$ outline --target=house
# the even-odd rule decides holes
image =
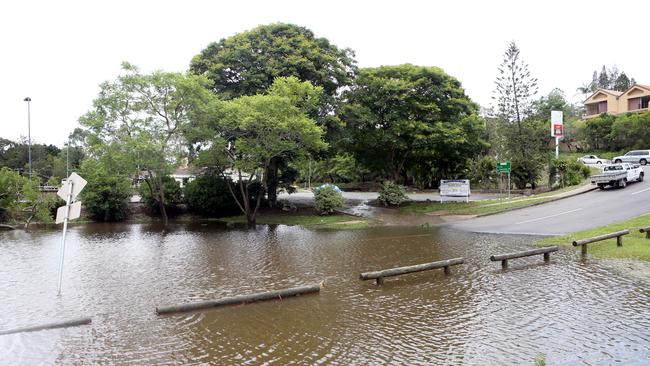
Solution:
[[[179,184],[181,188],[184,188],[189,182],[193,181],[196,177],[192,172],[190,168],[186,165],[177,168],[170,176]]]
[[[622,92],[604,89],[597,89],[590,97],[586,99],[584,103],[586,111],[585,118],[589,118],[597,116],[603,113],[615,115],[631,112],[646,112],[650,111],[649,107],[650,97],[650,86],[636,84]]]

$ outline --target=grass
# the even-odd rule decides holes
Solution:
[[[439,215],[477,215],[497,213],[528,206],[534,204],[546,202],[556,199],[555,195],[576,189],[576,185],[557,190],[527,197],[510,199],[494,200],[472,201],[468,203],[462,202],[445,202],[411,203],[399,209],[405,212],[416,213],[422,214],[431,213]]]
[[[346,215],[331,215],[327,216],[307,215],[283,214],[276,213],[272,214],[259,213],[256,218],[256,223],[260,224],[277,225],[275,224],[288,225],[299,225],[304,227],[313,228],[342,229],[355,229],[366,228],[372,225],[372,221],[366,219],[353,217]],[[232,217],[222,218],[218,220],[230,223],[246,224],[246,217],[242,215]]]
[[[535,243],[540,246],[555,245],[571,246],[572,241],[627,229],[629,229],[631,234],[623,236],[623,247],[616,247],[616,239],[610,239],[594,243],[588,244],[588,254],[601,258],[632,259],[650,261],[650,239],[645,239],[645,233],[640,233],[637,228],[650,226],[650,214],[645,214],[632,219],[593,229],[578,232],[563,236],[546,238]],[[575,250],[581,250],[577,246]]]

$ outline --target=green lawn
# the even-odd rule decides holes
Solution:
[[[650,226],[650,214],[647,214],[628,220],[597,228],[574,233],[565,236],[546,238],[535,243],[540,246],[557,245],[571,246],[572,241],[627,229],[629,229],[631,234],[623,236],[623,247],[616,247],[616,239],[611,239],[589,244],[588,249],[589,254],[597,257],[604,258],[635,259],[639,260],[650,261],[650,239],[645,239],[645,233],[640,233],[637,228]],[[577,246],[575,250],[581,250]]]
[[[309,215],[300,215],[280,213],[270,214],[258,214],[256,220],[256,224],[264,224],[299,225],[304,227],[315,228],[348,229],[354,229],[365,228],[370,226],[374,223],[368,219],[353,217],[345,215],[331,215],[327,216]],[[242,224],[246,224],[246,217],[242,215],[232,217],[220,218],[219,221]]]
[[[539,203],[551,201],[557,198],[555,195],[578,188],[580,186],[570,186],[565,188],[541,194],[509,199],[476,201],[472,201],[468,203],[462,202],[445,202],[411,203],[399,208],[405,212],[418,213],[422,214],[429,213],[434,213],[440,215],[475,215],[504,212],[516,208],[524,207]]]

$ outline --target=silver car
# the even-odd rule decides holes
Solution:
[[[637,164],[646,165],[650,160],[650,150],[634,150],[626,153],[625,155],[615,157],[611,160],[615,163],[633,163]]]
[[[579,158],[578,157],[578,161],[582,162],[584,164],[598,164],[609,163],[609,161],[598,157],[595,155],[586,155]]]

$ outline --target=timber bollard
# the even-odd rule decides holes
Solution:
[[[158,315],[182,312],[186,312],[232,305],[244,304],[256,302],[297,296],[305,294],[316,293],[324,286],[322,281],[320,284],[292,288],[258,293],[247,295],[243,295],[199,302],[170,306],[166,306],[156,307],[156,312]]]
[[[544,262],[550,262],[550,253],[558,251],[560,249],[556,246],[546,247],[519,252],[509,253],[496,255],[492,255],[490,258],[491,261],[501,261],[502,269],[507,269],[508,265],[508,260],[536,255],[543,254]]]
[[[384,281],[384,277],[388,277],[434,269],[443,268],[445,275],[449,275],[451,273],[450,268],[452,266],[462,264],[464,263],[464,258],[455,258],[446,260],[421,264],[376,271],[360,273],[360,280],[376,280],[376,285],[383,285]]]
[[[618,247],[622,247],[622,236],[630,234],[629,230],[623,230],[619,231],[594,237],[577,240],[572,242],[572,246],[582,246],[581,251],[582,256],[587,254],[587,244],[588,244],[612,238],[616,238],[616,242]]]
[[[83,317],[85,318],[80,318],[45,324],[41,325],[31,326],[0,331],[0,335],[5,335],[25,332],[29,332],[61,328],[83,325],[91,324],[93,318],[87,317]]]
[[[650,239],[650,226],[646,227],[643,227],[639,229],[639,232],[642,233],[646,232],[646,239]]]

